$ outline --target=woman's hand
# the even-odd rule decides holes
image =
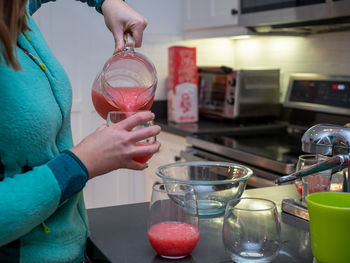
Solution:
[[[80,143],[70,150],[83,162],[87,169],[89,174],[89,180],[96,176],[104,174],[117,169],[124,168],[138,170],[142,170],[147,168],[147,163],[143,164],[132,160],[133,157],[150,155],[155,153],[159,150],[160,144],[159,142],[144,146],[137,146],[135,143],[144,139],[155,136],[160,133],[161,129],[156,125],[132,131],[131,130],[136,126],[140,124],[154,119],[154,114],[150,112],[142,112],[134,115],[109,127],[105,125],[101,126],[93,133],[88,136]]]
[[[124,33],[129,32],[133,38],[135,42],[135,47],[140,47],[142,42],[143,32],[147,24],[147,20],[142,16],[121,0],[105,0],[101,7],[105,20],[106,25],[112,33],[114,37],[115,41],[115,53],[123,49],[124,45]]]

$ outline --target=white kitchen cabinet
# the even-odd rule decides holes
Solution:
[[[186,39],[209,37],[218,37],[240,35],[247,34],[247,29],[238,27],[238,22],[239,0],[183,0],[183,5],[184,35]]]
[[[157,137],[157,139],[161,144],[160,150],[151,158],[148,162],[149,167],[145,171],[146,175],[145,184],[145,189],[146,201],[149,201],[151,196],[151,191],[152,187],[155,182],[161,182],[161,180],[155,173],[155,171],[159,166],[183,160],[179,159],[181,150],[185,150],[188,145],[185,137],[162,131]]]

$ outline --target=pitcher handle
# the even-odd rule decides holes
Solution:
[[[125,42],[124,49],[124,55],[129,54],[134,54],[135,50],[134,52],[135,45],[135,41],[131,34],[128,32],[126,32],[124,36],[124,44]]]

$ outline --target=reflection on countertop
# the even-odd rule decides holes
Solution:
[[[184,136],[189,136],[197,134],[210,134],[239,133],[257,131],[261,131],[269,129],[277,129],[286,130],[287,124],[283,122],[268,122],[260,121],[258,122],[254,120],[242,122],[236,121],[231,121],[219,119],[200,118],[199,122],[193,123],[177,123],[171,122],[166,119],[156,119],[154,123],[162,127],[162,131],[169,132],[177,135]]]
[[[166,262],[156,254],[149,243],[147,236],[147,225],[148,203],[133,204],[93,209],[88,210],[89,222],[91,234],[91,243],[95,248],[95,252],[98,248],[100,253],[95,253],[95,258],[101,260],[95,262],[125,262],[129,263],[144,262]],[[296,190],[294,185],[286,185],[282,186],[246,190],[242,196],[259,197],[269,199],[274,201],[277,205],[280,214],[282,233],[282,243],[280,252],[277,258],[273,262],[277,263],[312,262],[313,258],[309,230],[309,225],[307,221],[281,212],[281,203],[284,198],[298,198],[299,194]],[[182,262],[215,263],[231,262],[229,257],[225,251],[222,241],[222,227],[223,215],[215,218],[201,218],[200,223],[201,233],[198,245],[188,258],[181,261]],[[104,258],[100,258],[103,254]]]

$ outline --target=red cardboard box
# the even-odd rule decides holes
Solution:
[[[169,48],[168,75],[168,120],[178,123],[197,122],[198,120],[198,92],[197,79],[196,52],[196,48],[174,46]]]

